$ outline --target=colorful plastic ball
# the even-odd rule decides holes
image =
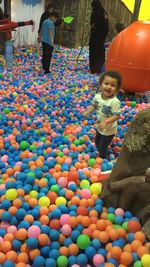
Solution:
[[[141,260],[143,267],[149,267],[150,265],[150,254],[144,254],[141,259]]]
[[[16,199],[17,195],[17,193],[16,189],[15,189],[11,188],[13,189],[8,189],[5,194],[6,198],[6,199],[11,201],[15,199]]]
[[[81,197],[85,199],[89,199],[91,196],[91,191],[89,189],[85,188],[83,189],[82,189],[81,193]]]
[[[60,220],[60,224],[63,225],[68,223],[70,218],[70,215],[68,214],[63,214],[62,216],[61,214]]]
[[[79,264],[79,266],[87,266],[88,260],[87,256],[84,254],[82,253],[78,255],[77,258],[77,264]]]
[[[30,145],[27,141],[21,141],[20,146],[21,151],[22,150],[26,150]]]
[[[66,187],[67,183],[67,179],[64,177],[60,177],[58,180],[58,186],[59,184],[62,188]]]
[[[48,266],[55,267],[56,267],[56,261],[55,260],[51,258],[47,258],[45,261],[45,267],[50,267]]]
[[[3,109],[4,113],[5,114],[9,114],[10,110],[7,106],[6,108]]]
[[[33,262],[33,266],[39,267],[44,266],[45,266],[45,261],[44,257],[43,257],[39,255],[40,256],[36,256]]]
[[[80,183],[80,187],[83,189],[84,188],[89,188],[90,184],[89,181],[84,179],[84,181],[83,179]]]
[[[100,183],[93,183],[90,187],[91,194],[94,195],[92,194],[100,195],[102,191],[102,184]]]
[[[143,266],[141,261],[136,261],[133,266],[134,267],[144,267],[144,264]]]
[[[134,232],[140,231],[141,227],[141,225],[139,221],[135,220],[130,220],[128,223],[128,231],[131,232],[136,233]]]
[[[59,256],[57,259],[57,266],[60,267],[67,267],[68,263],[68,260],[66,256]]]
[[[28,232],[28,237],[33,237],[38,238],[39,234],[40,236],[41,231],[40,227],[36,226],[37,225],[33,225],[31,226],[30,226],[27,232]]]
[[[40,198],[38,202],[39,206],[42,206],[49,207],[50,203],[50,199],[48,197],[44,196]]]
[[[124,216],[124,210],[120,208],[116,208],[118,209],[115,209],[115,215],[122,216]]]
[[[3,267],[15,267],[15,263],[11,260],[6,260],[4,264],[3,263]]]
[[[94,158],[90,158],[87,163],[88,163],[88,166],[91,167],[92,167],[96,164],[96,160]]]
[[[69,236],[70,235],[72,231],[71,227],[67,224],[64,224],[61,229],[62,230],[62,234],[66,236]]]
[[[28,248],[31,249],[36,249],[38,246],[38,242],[37,238],[33,237],[31,237],[27,239],[26,242]]]
[[[149,21],[136,21],[124,30],[120,32],[112,42],[108,50],[106,61],[106,70],[113,69],[118,71],[121,73],[123,80],[123,84],[122,86],[123,90],[130,92],[144,92],[149,90],[150,78],[150,73],[149,52],[148,45],[150,41],[150,25]],[[116,47],[118,47],[117,52]],[[130,42],[127,41],[130,40]]]
[[[93,260],[94,265],[97,266],[104,263],[104,259],[105,260],[103,256],[99,254],[95,254],[97,255],[94,255]]]
[[[65,198],[63,197],[58,197],[55,202],[56,206],[65,205],[66,205],[67,202]]]
[[[77,244],[80,249],[85,249],[89,246],[91,242],[89,237],[87,235],[83,234],[84,235],[80,235],[77,239]]]

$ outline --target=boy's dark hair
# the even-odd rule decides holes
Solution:
[[[54,11],[49,12],[48,15],[49,17],[53,17],[54,15],[55,18],[59,18],[59,16],[58,12],[54,10]]]
[[[116,79],[118,83],[118,90],[120,88],[122,83],[122,79],[121,74],[117,71],[111,70],[109,70],[103,73],[102,74],[99,80],[100,85],[103,81],[106,75],[107,76],[108,76]]]

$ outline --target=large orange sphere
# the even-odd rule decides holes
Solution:
[[[131,92],[144,92],[150,90],[150,53],[149,49],[150,37],[150,22],[146,21],[136,21],[124,30],[117,35],[113,40],[108,49],[106,60],[106,69],[108,70],[113,69],[119,71],[122,75],[123,80],[123,84],[122,88],[126,91]]]

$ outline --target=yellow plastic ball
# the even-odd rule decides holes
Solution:
[[[55,202],[56,206],[65,205],[66,205],[67,202],[65,198],[63,197],[58,197]]]
[[[100,183],[93,183],[90,187],[91,194],[94,195],[92,194],[100,195],[102,191],[102,184]]]
[[[150,254],[144,254],[141,259],[142,265],[144,267],[150,267]]]
[[[47,197],[44,196],[40,198],[38,202],[39,206],[42,206],[49,207],[50,203],[50,199]]]
[[[90,185],[89,181],[84,179],[84,181],[83,179],[80,183],[80,187],[83,189],[84,188],[89,188],[90,186]]]
[[[11,201],[15,199],[16,199],[17,195],[17,193],[16,189],[8,189],[5,194],[6,198],[6,199]]]
[[[29,195],[33,198],[37,198],[38,192],[34,190],[33,190],[31,191],[30,191]]]

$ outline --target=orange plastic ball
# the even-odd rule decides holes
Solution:
[[[121,255],[120,259],[120,263],[128,266],[129,265],[132,263],[132,254],[128,252],[122,252]]]
[[[150,80],[150,67],[149,54],[150,32],[150,21],[136,21],[124,30],[117,35],[112,42],[108,50],[106,61],[106,70],[112,69],[116,70],[120,72],[123,78],[123,83],[122,87],[125,91],[132,92],[144,92],[149,90]]]

